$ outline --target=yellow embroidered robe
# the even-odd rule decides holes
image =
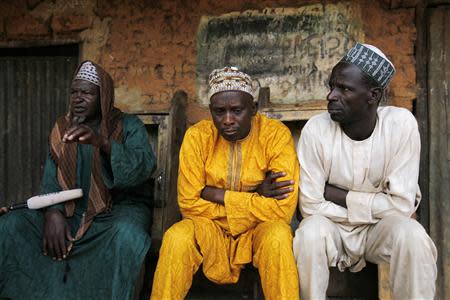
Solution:
[[[180,163],[178,181],[178,202],[184,220],[173,226],[165,235],[155,276],[152,298],[162,297],[179,298],[165,295],[163,289],[173,289],[171,284],[160,278],[170,273],[169,268],[179,268],[172,273],[180,273],[182,268],[175,266],[174,259],[163,260],[162,255],[172,255],[180,243],[174,241],[172,246],[168,246],[169,231],[180,231],[180,227],[193,227],[195,234],[194,253],[197,246],[202,257],[200,262],[195,254],[182,253],[193,258],[189,262],[183,261],[178,264],[193,264],[194,274],[199,264],[203,262],[203,271],[206,277],[215,282],[221,284],[237,282],[242,266],[256,259],[254,239],[260,239],[257,235],[271,234],[281,230],[279,226],[274,230],[265,230],[263,226],[255,231],[258,225],[265,223],[281,223],[288,237],[283,239],[283,251],[288,252],[282,258],[286,262],[267,265],[273,268],[277,265],[283,266],[282,270],[261,270],[261,265],[259,271],[270,275],[262,278],[263,289],[265,293],[269,290],[265,285],[278,285],[278,279],[288,279],[290,286],[283,290],[292,289],[294,295],[298,298],[298,282],[297,271],[293,257],[291,243],[292,239],[289,227],[290,222],[297,205],[299,168],[291,133],[287,127],[280,122],[257,114],[253,119],[250,133],[245,139],[231,143],[222,137],[211,121],[201,121],[187,130],[180,152]],[[267,171],[286,172],[286,176],[280,180],[295,180],[293,192],[285,200],[278,200],[261,196],[254,191],[264,179]],[[216,204],[199,197],[205,185],[225,189],[224,205]],[[187,293],[192,279],[186,278],[188,283],[180,294]],[[175,240],[184,239],[188,231],[184,230]],[[286,295],[266,295],[266,298],[282,298]],[[278,277],[283,271],[290,275]],[[267,277],[273,282],[264,282]],[[275,287],[273,291],[282,292]]]

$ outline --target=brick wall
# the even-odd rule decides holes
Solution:
[[[250,10],[261,10],[268,7],[294,7],[317,3],[335,3],[340,1],[290,1],[286,0],[270,1],[253,0],[249,1],[232,0],[220,1],[175,1],[159,0],[135,1],[75,0],[71,1],[53,0],[0,1],[0,47],[48,45],[76,42],[81,44],[81,59],[92,59],[106,68],[115,80],[117,105],[126,111],[139,110],[153,110],[166,108],[173,93],[178,89],[184,89],[189,95],[188,116],[190,124],[208,116],[208,112],[196,98],[196,39],[199,22],[202,15],[216,16],[231,12]],[[416,96],[415,84],[416,80],[414,45],[416,37],[415,22],[415,1],[396,1],[390,0],[368,1],[350,1],[361,7],[365,42],[379,46],[391,58],[397,69],[397,74],[392,82],[390,94],[390,103],[410,109]]]

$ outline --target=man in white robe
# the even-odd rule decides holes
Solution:
[[[360,271],[365,265],[365,260],[378,264],[384,262],[390,262],[390,281],[394,299],[434,299],[436,272],[436,248],[422,226],[412,217],[421,199],[418,183],[420,152],[420,139],[417,123],[413,115],[406,109],[379,105],[388,84],[395,71],[394,66],[377,47],[357,43],[333,69],[329,83],[328,112],[312,117],[303,128],[297,151],[301,167],[300,178],[300,207],[303,219],[295,233],[293,244],[299,274],[301,299],[326,299],[330,266],[336,266],[342,271],[347,268],[354,272]]]

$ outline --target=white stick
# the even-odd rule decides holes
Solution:
[[[39,209],[70,200],[82,197],[83,193],[82,189],[74,189],[70,190],[67,190],[59,192],[52,193],[41,195],[35,196],[27,200],[27,205],[29,209]]]

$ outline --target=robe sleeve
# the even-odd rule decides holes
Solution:
[[[418,130],[417,123],[411,114],[409,118],[399,123],[393,130],[396,136],[392,138],[393,147],[392,152],[392,157],[388,159],[387,171],[382,183],[382,192],[370,193],[355,191],[349,191],[346,200],[348,210],[349,223],[375,223],[380,219],[393,214],[397,214],[409,217],[413,214],[417,205],[416,200],[420,201],[420,191],[418,185],[419,168],[420,158],[420,136]]]
[[[180,150],[179,161],[178,188],[178,203],[183,217],[196,216],[201,216],[212,220],[225,217],[225,210],[223,206],[203,199],[199,196],[206,185],[205,165],[206,157],[205,151],[208,151],[207,142],[203,138],[197,128],[192,127],[187,130]]]
[[[40,194],[44,194],[58,192],[62,190],[58,182],[57,177],[57,167],[49,152],[44,167],[44,172],[41,183],[40,190]],[[64,212],[64,203],[60,203],[49,207],[50,208],[58,208],[62,212]]]
[[[279,200],[262,196],[256,193],[230,191],[226,191],[224,200],[227,218],[231,233],[234,235],[240,234],[256,226],[258,223],[268,221],[281,221],[289,224],[295,211],[298,200],[298,190],[299,168],[298,161],[295,152],[292,136],[288,128],[284,126],[277,130],[270,140],[266,144],[267,153],[266,158],[262,157],[259,159],[268,159],[268,171],[279,172],[286,172],[287,176],[278,180],[294,180],[294,190],[285,200]]]
[[[300,209],[304,218],[313,215],[321,215],[335,222],[348,222],[347,209],[325,199],[324,196],[324,190],[328,177],[326,170],[326,161],[322,144],[320,139],[323,138],[318,132],[315,132],[314,127],[307,123],[303,129],[301,135],[297,149],[300,163]]]
[[[102,166],[103,180],[108,189],[116,188],[121,189],[137,186],[143,183],[150,177],[151,173],[155,167],[156,160],[149,144],[147,132],[144,125],[141,120],[134,116],[125,116],[123,124],[123,143],[120,144],[111,139],[111,155],[109,160],[102,156],[103,161]]]

